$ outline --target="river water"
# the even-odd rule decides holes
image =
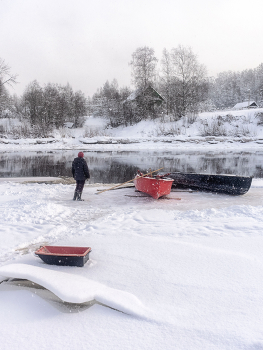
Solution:
[[[263,178],[263,152],[242,152],[238,153],[234,152],[222,152],[218,153],[212,152],[147,152],[143,151],[135,152],[91,152],[85,151],[85,158],[88,164],[91,174],[90,183],[118,183],[130,180],[134,177],[138,169],[143,172],[147,172],[150,168],[153,170],[163,167],[165,172],[177,171],[186,172],[198,172],[210,174],[231,174],[247,176],[253,176],[257,178]],[[33,152],[0,153],[0,177],[57,176],[71,176],[71,166],[73,159],[77,156],[77,151],[67,151]]]

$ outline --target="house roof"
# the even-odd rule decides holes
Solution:
[[[258,106],[256,102],[254,101],[247,101],[239,103],[238,103],[232,108],[237,109],[247,108],[251,106],[256,106],[256,107]]]
[[[126,100],[127,101],[133,101],[139,96],[141,91],[139,90],[140,89],[136,90],[129,95]]]
[[[142,90],[138,89],[133,92],[127,97],[126,101],[134,101],[142,94]],[[155,95],[156,95],[155,99],[164,101],[165,100],[153,87],[149,85],[144,91],[145,93],[148,90]]]

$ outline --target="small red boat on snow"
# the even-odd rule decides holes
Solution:
[[[158,176],[148,176],[141,174],[143,173],[138,172],[139,174],[135,177],[134,182],[135,187],[138,191],[143,192],[151,196],[155,199],[157,199],[165,195],[171,194],[170,193],[172,185],[172,184],[174,180],[164,176],[167,176],[167,174],[162,176],[156,175]]]

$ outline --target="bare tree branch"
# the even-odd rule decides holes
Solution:
[[[12,86],[12,85],[17,83],[17,79],[16,81],[18,75],[16,74],[12,74],[10,71],[10,67],[6,64],[4,60],[0,58],[0,86],[2,86],[5,84]]]

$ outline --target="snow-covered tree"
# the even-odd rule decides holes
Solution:
[[[56,124],[58,112],[59,98],[58,84],[53,84],[49,83],[44,87],[43,92],[43,97],[44,101],[43,106],[42,121],[41,119],[42,124],[48,125],[52,127]]]
[[[171,113],[172,111],[172,76],[173,78],[172,71],[171,56],[167,49],[164,49],[161,61],[161,65],[160,86],[160,90],[165,98],[166,100],[166,108],[167,114]]]
[[[17,75],[11,73],[11,69],[10,68],[3,59],[0,58],[0,117],[4,117],[9,115],[10,114],[13,107],[12,104],[12,99],[9,93],[5,87],[6,85],[12,86],[12,85],[17,83]]]
[[[184,47],[180,45],[176,48],[173,48],[170,53],[165,49],[163,52],[163,56],[161,62],[161,91],[164,95],[167,101],[168,112],[172,112],[177,120],[189,112],[197,112],[199,108],[199,104],[207,99],[208,83],[206,76],[206,70],[204,66],[198,62],[197,57],[190,47]]]
[[[7,90],[4,85],[0,85],[0,118],[9,117],[12,115],[13,109],[13,100],[8,91]]]
[[[263,63],[254,69],[247,69],[240,72],[236,72],[228,71],[219,73],[213,80],[210,88],[209,97],[213,100],[215,104],[218,109],[227,108],[232,108],[236,103],[250,100],[250,101],[254,100],[258,103],[263,100]]]
[[[87,100],[83,92],[79,90],[74,93],[74,124],[76,127],[80,127],[83,126],[83,121],[84,121],[82,117],[86,115],[87,113]]]
[[[42,130],[49,130],[54,127],[58,128],[64,125],[64,123],[69,121],[74,123],[76,127],[81,125],[81,117],[85,116],[87,111],[87,101],[84,95],[81,91],[74,92],[70,85],[63,86],[55,84],[47,84],[43,89],[36,80],[34,81],[28,85],[22,98],[23,109],[23,115],[29,120],[31,125],[36,125],[41,126]]]
[[[44,99],[43,90],[39,84],[35,79],[34,81],[29,84],[26,89],[23,96],[24,110],[25,114],[29,121],[31,125],[35,125],[41,120],[41,116],[43,112],[44,108]]]
[[[136,49],[136,50],[132,55],[132,60],[130,64],[132,68],[132,82],[135,87],[142,90],[146,89],[150,85],[154,84],[155,79],[156,75],[156,65],[158,60],[155,56],[154,49],[144,46],[145,47],[140,47]]]

